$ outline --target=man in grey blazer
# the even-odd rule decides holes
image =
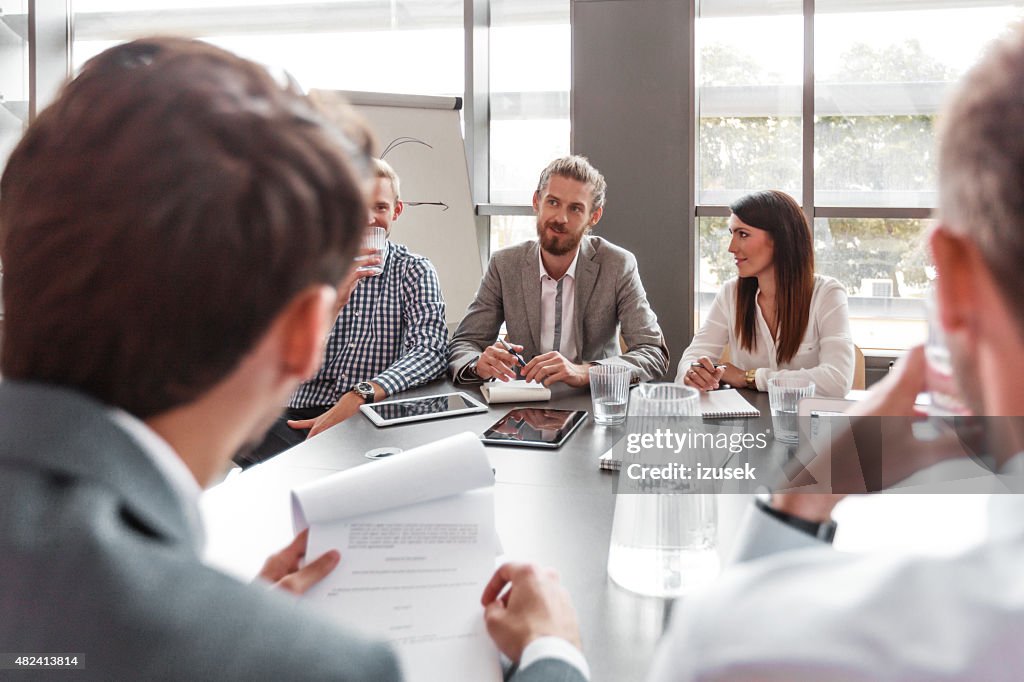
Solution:
[[[532,201],[537,217],[537,239],[494,253],[477,293],[449,344],[449,370],[454,380],[469,383],[490,379],[507,380],[516,376],[549,384],[563,382],[576,387],[589,385],[589,366],[596,363],[627,364],[633,371],[634,381],[659,378],[668,368],[669,353],[639,277],[636,260],[631,253],[589,232],[603,215],[606,181],[584,156],[570,156],[554,160],[542,173]],[[513,349],[521,355],[525,366],[496,340],[503,321]],[[620,354],[620,334],[626,350]]]
[[[217,479],[236,452],[258,441],[294,388],[315,371],[339,301],[338,286],[350,270],[366,223],[365,188],[369,140],[357,126],[345,132],[323,120],[300,93],[281,87],[264,68],[201,42],[167,38],[140,40],[114,47],[91,60],[25,132],[0,181],[0,256],[4,264],[5,326],[0,368],[0,653],[48,656],[87,679],[264,679],[399,680],[402,674],[389,647],[339,627],[303,607],[287,592],[302,593],[345,560],[334,550],[303,564],[305,535],[268,560],[261,574],[267,586],[241,584],[199,562],[201,535],[196,504],[200,489]],[[520,667],[517,681],[582,680],[587,672],[579,651],[574,612],[564,591],[551,576],[530,569],[510,576],[515,593],[485,596],[489,625]]]

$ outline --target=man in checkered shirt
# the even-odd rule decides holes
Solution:
[[[447,328],[445,322],[445,306],[436,271],[430,261],[389,240],[385,249],[382,274],[356,270],[342,289],[347,289],[351,296],[340,310],[326,343],[323,362],[317,374],[298,388],[291,398],[285,411],[260,445],[251,452],[237,455],[234,461],[244,467],[263,461],[353,416],[364,402],[376,401],[442,376],[446,368]],[[375,160],[375,178],[369,192],[370,225],[384,228],[390,236],[391,225],[403,212],[398,175],[385,161]],[[345,300],[347,292],[343,290],[339,300]]]

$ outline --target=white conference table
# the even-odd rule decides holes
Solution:
[[[606,577],[606,566],[614,503],[613,474],[599,469],[597,459],[622,436],[622,427],[598,427],[589,419],[559,451],[487,446],[487,452],[495,471],[496,524],[507,558],[526,560],[557,568],[578,609],[585,652],[590,662],[595,682],[642,680],[668,615],[670,600],[638,596],[621,589]],[[497,405],[480,414],[380,428],[359,415],[261,465],[234,476],[203,494],[200,506],[206,531],[206,561],[246,581],[254,577],[267,556],[282,547],[292,538],[290,491],[293,486],[362,464],[374,464],[363,455],[375,447],[394,446],[406,449],[466,430],[479,434],[513,406]],[[985,529],[986,497],[981,495],[880,495],[845,500],[835,512],[840,525],[835,547],[846,552],[896,548],[939,553],[954,552],[978,540]],[[750,505],[749,494],[718,495],[719,553],[725,563],[739,521]],[[590,410],[589,391],[556,387],[548,407]],[[402,395],[431,395],[455,389],[450,382],[441,380]],[[769,419],[766,393],[742,392]],[[475,387],[457,387],[478,397]],[[784,457],[776,447],[768,457]]]

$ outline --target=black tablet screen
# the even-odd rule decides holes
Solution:
[[[484,439],[506,441],[517,443],[555,444],[560,442],[586,415],[586,411],[536,408],[515,408],[484,432]]]

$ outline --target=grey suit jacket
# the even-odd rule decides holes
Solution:
[[[0,390],[0,652],[34,654],[80,654],[86,666],[73,677],[86,679],[209,680],[401,680],[398,663],[388,647],[330,623],[286,594],[240,583],[201,564],[181,503],[152,462],[129,435],[111,421],[106,407],[78,393],[50,386],[3,381]],[[571,666],[553,660],[552,672],[534,680],[557,680]]]
[[[656,317],[649,304],[639,276],[635,257],[629,252],[599,237],[587,235],[581,242],[575,282],[575,335],[578,357],[582,362],[604,361],[627,364],[633,368],[636,379],[651,380],[659,377],[668,369],[669,353]],[[528,361],[540,352],[541,283],[538,274],[539,245],[534,240],[498,251],[493,255],[475,298],[449,344],[449,371],[455,380],[464,367],[478,358],[484,348],[495,343],[502,322],[506,322],[509,340],[525,346],[523,356]],[[628,350],[620,355],[619,331]]]

